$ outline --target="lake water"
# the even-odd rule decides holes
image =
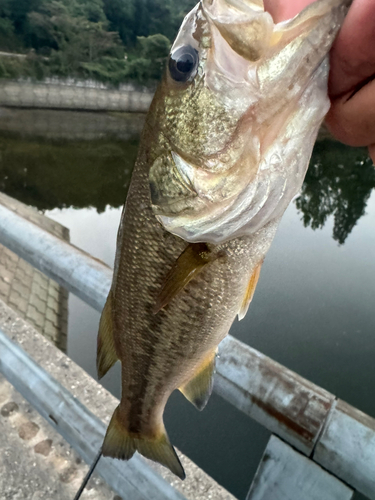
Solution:
[[[316,147],[302,193],[287,210],[264,264],[256,293],[248,314],[244,320],[233,325],[231,334],[367,413],[375,417],[375,308],[374,304],[375,288],[375,170],[364,150],[356,150],[328,141],[321,141]],[[23,112],[17,118],[8,110],[0,110],[0,190],[34,206],[70,229],[71,242],[112,266],[114,257],[116,232],[137,148],[137,135],[143,120],[141,116],[107,115],[101,120],[94,114],[74,114],[74,131],[68,126],[73,118],[68,112]],[[240,499],[244,498],[269,437],[269,433],[214,394],[205,410],[198,413],[177,391],[168,402],[165,421],[172,442],[212,476]],[[68,354],[94,377],[96,341],[99,314],[70,294]],[[102,381],[116,396],[120,395],[119,370],[117,365]],[[97,123],[88,136],[87,124]]]

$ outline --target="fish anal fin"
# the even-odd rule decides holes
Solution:
[[[118,359],[117,353],[116,353],[113,335],[113,329],[112,310],[113,298],[112,291],[110,291],[100,319],[97,343],[97,373],[100,380],[114,364]]]
[[[244,318],[247,312],[254,295],[255,290],[259,279],[261,267],[264,261],[261,261],[256,267],[253,271],[250,278],[240,309],[238,313],[238,319],[241,320]]]
[[[122,422],[120,405],[115,411],[109,424],[102,448],[103,456],[107,456],[123,460],[129,460],[134,454],[136,450],[145,457],[159,463],[164,466],[181,479],[185,479],[185,473],[177,454],[170,442],[162,423],[155,437],[151,438],[138,434],[130,433]]]
[[[220,257],[220,253],[212,253],[209,248],[205,243],[193,243],[188,245],[176,261],[166,277],[163,285],[157,297],[154,309],[154,315],[163,308],[184,289],[189,282],[200,274],[201,271],[210,263]]]
[[[207,403],[212,392],[214,382],[215,368],[215,361],[217,353],[217,348],[215,351],[210,353],[199,366],[196,370],[192,378],[182,386],[179,389],[184,396],[199,410],[203,410]]]

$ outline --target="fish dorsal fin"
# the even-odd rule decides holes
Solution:
[[[99,330],[97,342],[97,372],[100,380],[114,364],[118,359],[115,347],[113,335],[113,327],[112,312],[113,296],[111,290],[108,295],[107,300],[102,312],[99,325]]]
[[[209,353],[202,363],[197,368],[192,378],[182,386],[179,389],[184,396],[199,410],[203,410],[207,403],[212,392],[215,372],[215,361],[217,353],[217,349],[214,351]]]
[[[246,290],[245,295],[242,302],[241,307],[238,313],[238,319],[241,320],[244,318],[247,312],[254,295],[255,290],[259,279],[261,267],[264,261],[261,261],[256,267],[253,271],[250,277]]]
[[[219,253],[213,254],[205,243],[192,243],[183,251],[167,275],[161,290],[156,300],[154,311],[155,314],[163,308],[184,289],[186,285],[200,273],[207,265],[215,260],[220,256]]]

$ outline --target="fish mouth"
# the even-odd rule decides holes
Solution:
[[[262,0],[203,0],[202,3],[205,14],[216,27],[219,31],[221,35],[235,52],[248,61],[254,62],[259,60],[268,48],[273,34],[274,24],[272,17],[269,13],[265,12]]]

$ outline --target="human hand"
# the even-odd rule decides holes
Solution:
[[[330,59],[331,67],[329,79],[329,94],[332,105],[326,120],[330,130],[336,138],[345,143],[354,146],[368,146],[371,158],[375,163],[375,0],[354,0],[352,5],[331,51]],[[314,0],[264,0],[265,10],[269,11],[276,23],[293,17]]]

